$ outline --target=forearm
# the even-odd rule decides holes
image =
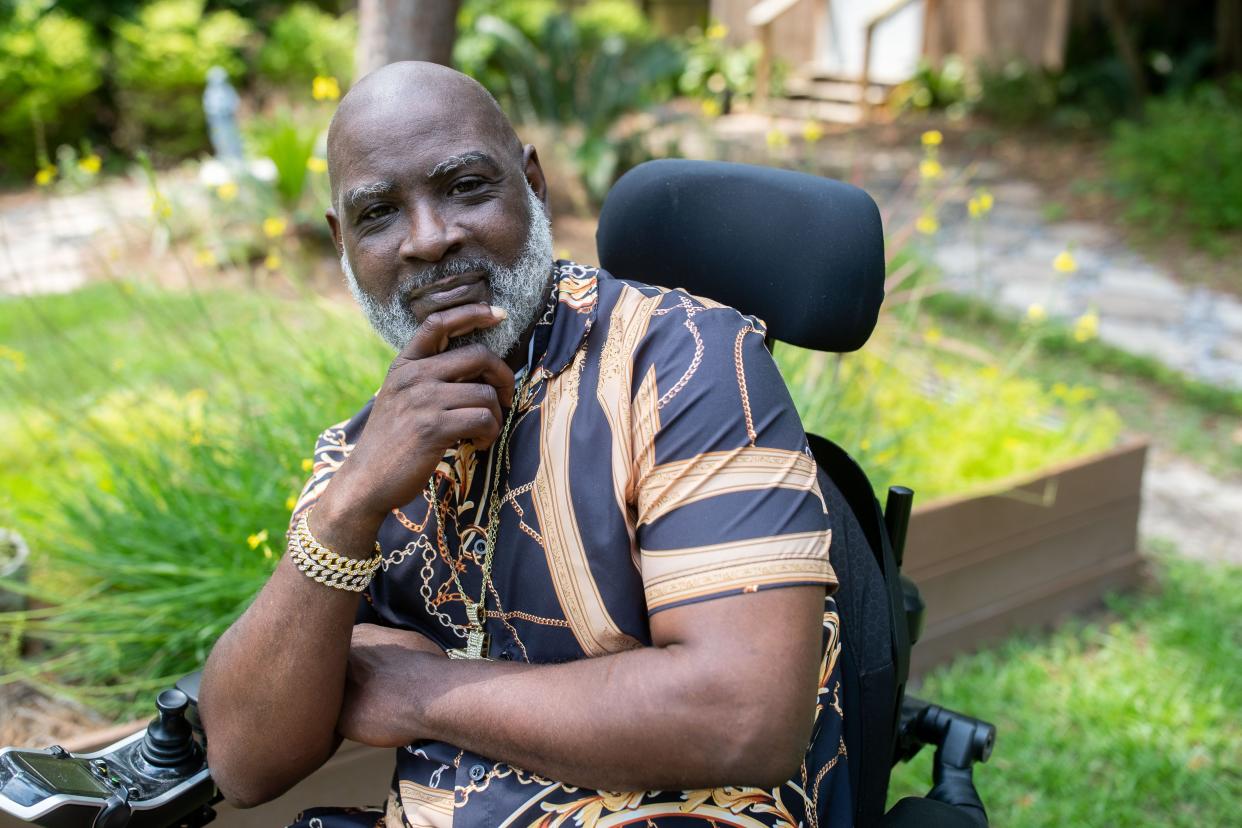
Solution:
[[[352,631],[360,594],[327,587],[309,579],[285,556],[251,606],[218,641],[205,665],[199,705],[208,737],[209,761],[221,790],[236,804],[254,805],[280,794],[321,765],[338,746],[334,726],[340,711]],[[315,527],[336,542],[331,548],[363,549],[368,529],[320,529],[322,520]]]
[[[707,673],[698,668],[679,645],[638,649],[610,656],[557,665],[519,665],[456,661],[428,673],[435,678],[420,682],[417,718],[424,732],[419,734],[568,783],[605,790],[677,789],[731,785],[773,785],[787,778],[807,742],[813,693],[808,693],[801,706],[804,722],[768,728],[773,711],[763,709],[770,695],[756,690],[755,676],[731,675],[727,668]]]

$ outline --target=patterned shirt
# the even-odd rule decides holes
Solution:
[[[494,476],[501,508],[485,617],[492,658],[545,664],[605,655],[651,644],[649,617],[668,608],[764,589],[837,583],[827,558],[831,532],[802,425],[765,343],[763,323],[725,306],[681,292],[620,280],[598,269],[558,260],[548,307],[536,325],[525,380],[519,383],[507,459],[463,441],[444,455],[425,494],[391,514],[381,526],[382,567],[365,594],[357,620],[419,631],[448,649],[464,646],[466,612],[451,567],[471,601],[479,597]],[[416,828],[423,826],[578,825],[824,826],[849,824],[850,802],[841,719],[838,617],[830,596],[823,615],[823,649],[814,733],[797,777],[775,789],[741,787],[680,791],[609,792],[580,789],[441,743],[419,742],[398,750],[393,789],[383,810],[312,809],[299,816],[299,825]],[[326,430],[317,441],[312,475],[295,509],[294,520],[314,502],[354,446],[371,412],[370,402],[350,420]]]

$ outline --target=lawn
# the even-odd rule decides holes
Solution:
[[[989,763],[977,767],[976,783],[994,824],[1008,828],[1043,826],[1219,826],[1235,824],[1242,792],[1242,652],[1242,568],[1209,567],[1182,560],[1167,549],[1154,560],[1155,583],[1149,592],[1109,600],[1108,612],[1089,622],[1069,624],[1047,637],[1020,637],[931,673],[916,691],[918,696],[995,723],[998,729],[997,747]],[[895,772],[889,799],[925,792],[931,783],[931,751]]]

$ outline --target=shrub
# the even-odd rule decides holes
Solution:
[[[88,24],[57,10],[40,14],[41,4],[22,0],[0,30],[0,169],[24,175],[34,172],[39,154],[49,155],[59,142],[76,142],[90,121],[91,109],[86,103],[93,92],[101,85],[103,56],[93,39]]]
[[[255,118],[246,126],[252,150],[250,154],[271,159],[276,168],[275,188],[286,210],[294,210],[300,205],[309,175],[308,163],[314,153],[324,125],[319,119],[305,115],[299,117],[287,112],[268,118]]]
[[[626,140],[612,132],[621,117],[671,95],[673,82],[681,70],[681,56],[675,47],[661,40],[629,41],[620,34],[606,35],[601,43],[592,43],[593,33],[580,27],[573,16],[559,12],[546,17],[536,37],[529,36],[512,23],[492,15],[481,15],[474,24],[474,36],[487,39],[488,62],[477,70],[490,90],[504,103],[518,122],[552,124],[560,129],[590,196],[600,201],[618,174],[640,158],[636,139]]]
[[[145,147],[163,159],[186,157],[208,146],[201,98],[208,69],[215,65],[223,66],[234,80],[242,75],[245,67],[240,52],[253,33],[252,25],[230,10],[204,14],[204,0],[158,0],[144,7],[134,21],[117,21],[114,26],[115,79],[120,120],[114,138],[118,147],[132,151]]]
[[[391,354],[349,307],[234,291],[180,293],[116,284],[99,284],[72,294],[11,302],[0,317],[0,338],[27,360],[21,371],[0,360],[0,425],[18,438],[0,446],[0,524],[19,527],[32,549],[30,588],[57,611],[41,618],[0,615],[0,640],[21,632],[48,645],[39,664],[0,661],[0,675],[46,679],[49,673],[64,690],[118,716],[140,714],[150,706],[150,692],[199,667],[218,635],[239,615],[279,561],[290,502],[306,476],[302,463],[320,429],[349,415],[374,391]]]
[[[1122,121],[1116,126],[1108,155],[1112,179],[1118,194],[1125,200],[1124,217],[1161,233],[1178,227],[1190,230],[1201,243],[1210,243],[1213,234],[1242,228],[1242,78],[1234,78],[1227,84],[1202,86],[1189,95],[1151,99],[1147,104],[1142,121]]]
[[[357,20],[351,12],[337,17],[306,3],[297,3],[276,19],[258,58],[258,71],[263,78],[274,85],[299,88],[308,87],[315,76],[334,76],[344,85],[348,85],[353,73],[354,45],[357,35]]]
[[[683,94],[706,99],[724,95],[748,97],[754,94],[757,66],[762,51],[759,42],[753,41],[742,47],[730,47],[725,40],[726,32],[722,24],[712,24],[705,32],[694,28],[687,33],[685,67],[678,80],[679,89]]]

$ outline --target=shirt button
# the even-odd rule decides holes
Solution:
[[[481,764],[474,764],[469,771],[469,776],[472,781],[477,782],[481,781],[486,776],[486,768]]]

